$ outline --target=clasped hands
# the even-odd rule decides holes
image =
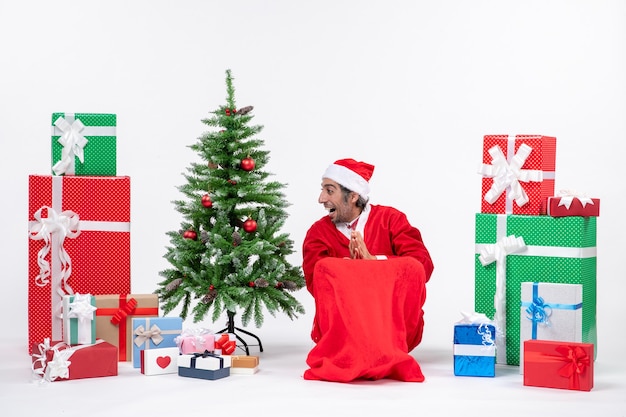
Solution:
[[[350,255],[351,259],[367,259],[372,260],[377,258],[370,254],[368,249],[363,239],[362,234],[358,231],[352,231],[351,233],[349,245]]]

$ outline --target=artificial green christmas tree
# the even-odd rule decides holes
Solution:
[[[185,175],[186,183],[177,188],[186,198],[173,202],[177,211],[182,214],[181,231],[169,231],[170,243],[165,255],[171,267],[159,273],[164,279],[157,290],[165,315],[180,305],[183,320],[192,313],[194,322],[201,321],[212,312],[211,319],[215,323],[225,311],[228,317],[227,331],[235,334],[235,329],[255,337],[263,350],[260,341],[255,335],[234,326],[234,315],[239,312],[244,327],[252,320],[258,328],[263,324],[265,310],[274,316],[277,311],[287,314],[292,320],[304,312],[303,305],[290,293],[305,287],[304,278],[300,267],[291,266],[286,257],[293,253],[293,243],[288,233],[280,232],[287,217],[286,209],[289,205],[283,192],[284,184],[269,180],[270,174],[264,170],[270,153],[262,149],[264,141],[257,136],[264,127],[251,124],[253,106],[236,109],[232,72],[226,70],[227,97],[225,105],[212,112],[209,118],[201,121],[212,129],[204,134],[190,148],[199,153],[202,163],[192,162]]]

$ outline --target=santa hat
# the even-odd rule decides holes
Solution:
[[[370,189],[369,182],[374,170],[374,166],[364,162],[360,162],[353,159],[342,159],[336,161],[328,167],[322,177],[330,179],[366,198],[369,193]]]

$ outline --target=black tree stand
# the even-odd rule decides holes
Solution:
[[[261,341],[259,337],[252,333],[242,329],[235,326],[234,321],[235,312],[227,311],[228,320],[227,327],[215,333],[217,334],[224,333],[230,333],[235,334],[236,338],[243,346],[242,348],[238,343],[237,347],[243,349],[246,353],[246,355],[249,355],[249,346],[259,346],[260,352],[263,352],[263,349]],[[255,338],[259,345],[249,345],[237,332],[237,331]]]

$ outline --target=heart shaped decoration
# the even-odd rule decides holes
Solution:
[[[158,366],[163,369],[167,368],[171,362],[171,358],[168,356],[158,356],[156,360]]]

